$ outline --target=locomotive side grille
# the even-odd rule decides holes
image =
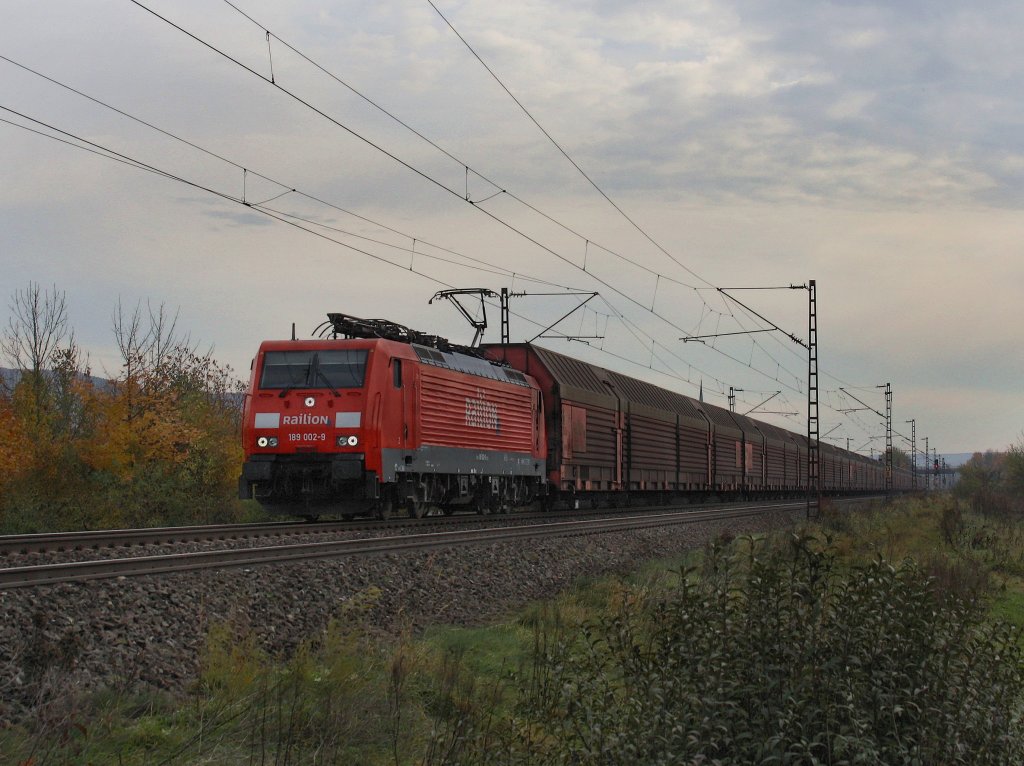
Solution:
[[[420,412],[422,441],[426,444],[461,447],[472,449],[504,450],[529,453],[532,449],[534,440],[534,424],[531,388],[506,384],[496,384],[452,374],[424,366],[421,370]]]

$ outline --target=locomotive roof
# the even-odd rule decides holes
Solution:
[[[414,343],[410,343],[377,337],[364,338],[332,338],[274,341],[264,341],[261,345],[261,350],[295,350],[308,349],[319,350],[337,348],[346,344],[350,347],[369,348],[384,344],[412,349],[421,363],[458,372],[525,387],[531,387],[529,379],[522,373],[502,363],[453,351],[443,351]]]
[[[458,353],[446,352],[412,343],[411,347],[415,352],[421,363],[522,386],[530,386],[529,381],[523,373],[506,366],[494,363],[486,359]]]

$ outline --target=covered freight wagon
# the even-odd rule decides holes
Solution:
[[[535,345],[484,346],[487,357],[505,362],[538,380],[547,414],[549,486],[572,501],[597,503],[616,499],[616,495],[630,491],[666,496],[681,492],[693,499],[718,493],[743,491],[745,465],[754,473],[760,472],[764,437],[749,425],[747,435],[727,411],[668,390]],[[758,458],[747,461],[747,442],[753,452],[758,441]]]

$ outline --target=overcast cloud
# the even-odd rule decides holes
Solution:
[[[891,382],[896,431],[909,436],[908,418],[942,453],[1005,448],[1024,432],[1020,342],[1024,288],[1024,116],[1022,106],[1024,5],[1008,2],[621,2],[436,0],[438,7],[552,137],[644,231],[639,233],[557,151],[425,1],[379,3],[239,0],[234,4],[272,32],[273,86],[127,0],[8,0],[0,33],[0,105],[195,183],[190,187],[28,132],[24,127],[72,140],[5,110],[0,125],[0,260],[6,296],[33,281],[67,291],[76,332],[98,371],[116,372],[110,323],[116,303],[159,302],[180,310],[180,324],[243,374],[260,340],[313,329],[328,311],[380,316],[467,342],[473,333],[449,306],[426,303],[444,285],[552,292],[552,284],[599,291],[602,297],[558,327],[563,334],[604,335],[589,344],[545,339],[551,347],[636,376],[725,405],[729,385],[741,389],[736,409],[746,411],[777,390],[768,419],[800,432],[806,427],[806,352],[783,336],[764,333],[683,344],[679,336],[763,328],[712,288],[818,283],[823,433],[866,452],[885,447],[877,415],[855,411],[840,385],[884,411],[880,384]],[[272,75],[266,32],[221,1],[139,0],[264,77]],[[801,339],[807,335],[807,292],[738,292],[744,302]],[[532,337],[576,304],[571,297],[535,297],[514,303],[513,340]],[[211,157],[11,64],[13,60],[231,161]],[[301,56],[309,58],[450,153],[442,154]],[[561,228],[500,191],[505,190],[565,225]],[[498,314],[492,307],[487,340],[497,340]],[[266,212],[312,229],[319,237],[266,216]]]

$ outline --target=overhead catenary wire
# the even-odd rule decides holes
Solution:
[[[283,216],[269,209],[254,206],[245,202],[239,197],[196,182],[67,131],[0,104],[0,109],[60,135],[55,136],[44,131],[1,118],[2,122],[64,144],[191,187],[259,212],[268,217],[322,239],[394,267],[405,269],[406,267],[363,249],[358,248],[300,224],[294,216]],[[692,383],[690,376],[685,377],[671,370],[671,366],[659,356],[654,355],[668,370],[657,370],[651,365],[645,365],[604,348],[603,352],[611,357],[637,366],[648,367],[654,371],[681,381]],[[636,337],[636,333],[626,318],[602,297],[604,301],[619,322]],[[450,284],[422,271],[412,270],[416,275],[443,287],[452,288]],[[538,327],[543,324],[519,312],[512,312],[516,317]],[[687,363],[690,368],[704,375],[709,374]],[[725,384],[710,375],[720,386]],[[674,356],[672,349],[665,349]]]
[[[274,84],[265,76],[196,35],[151,9],[139,0],[129,0],[134,4],[170,26],[281,91],[345,131],[453,196],[457,197],[532,244],[574,268],[582,270],[579,265],[485,208],[465,199],[461,193],[434,178],[427,173],[406,162],[393,153],[327,114],[322,110],[282,86],[280,82]],[[608,281],[597,275],[591,269],[584,272],[597,282],[639,308],[650,313],[676,330],[685,333],[685,329],[660,313],[651,311],[646,304],[621,290]],[[771,379],[770,374],[731,355],[723,355]],[[262,29],[267,29],[245,16]],[[684,285],[695,290],[694,286]],[[721,354],[721,350],[713,349]]]
[[[497,190],[484,199],[472,200],[467,191],[460,195],[463,200],[471,204],[478,205],[498,195],[505,195],[561,229],[583,240],[585,235],[561,221],[548,214],[471,165],[377,102],[372,99],[304,52],[270,30],[229,0],[222,0],[226,4],[300,58],[379,112],[384,115],[452,161],[466,173],[466,188],[470,173]],[[602,244],[591,241],[590,243],[612,256],[654,276],[658,275],[680,286],[695,289],[695,286],[663,274]],[[709,284],[701,277],[699,281]]]
[[[467,176],[470,171],[469,165],[464,163],[442,147],[413,128],[407,123],[381,107],[363,94],[355,89],[345,81],[338,77],[294,47],[273,33],[266,27],[258,22],[251,16],[245,13],[232,3],[225,0],[226,4],[231,7],[252,23],[258,27],[268,35],[272,35],[291,50],[315,67],[326,74],[340,84],[400,124],[456,162],[464,165]],[[506,226],[516,233],[526,238],[527,240],[573,267],[580,268],[577,264],[568,259],[534,239],[494,214],[478,206],[478,204],[471,201],[467,192],[464,199],[478,209],[482,211],[496,221]],[[648,309],[644,303],[620,291],[605,280],[593,274],[593,272],[585,269],[581,269],[602,285],[611,289],[640,308],[646,309],[663,321],[665,321],[678,330],[685,333],[687,331],[671,322],[665,317],[653,311],[653,307]],[[250,68],[242,64],[232,57],[219,51],[216,47],[206,42],[179,26],[171,22],[167,21],[172,26],[188,35],[194,39],[201,42],[206,46],[220,53],[230,60],[238,64],[248,71],[255,74],[265,81],[267,81],[266,77],[260,75]],[[659,280],[663,277],[672,281],[690,288],[696,290],[697,288],[661,274],[642,265],[630,259],[627,259],[620,255],[606,248],[602,247],[606,251],[629,262],[633,265],[657,276]],[[547,219],[567,229],[577,236],[584,239],[589,243],[589,239],[584,238],[582,234],[569,229],[552,218],[531,205],[527,204],[527,206]],[[474,170],[474,174],[500,190],[499,186],[482,174]],[[752,361],[745,364],[747,367],[768,377],[772,377],[767,373],[754,367]],[[149,9],[137,0],[132,0],[136,5],[149,11],[162,20],[166,20],[162,17]],[[457,194],[448,187],[435,181],[440,186],[453,194]],[[346,130],[356,136],[362,138],[359,134],[346,127]],[[292,95],[288,90],[276,85],[290,95]],[[365,139],[372,146],[376,148],[376,144]],[[755,347],[759,348],[764,351],[763,347],[755,343]],[[311,107],[320,114],[325,114],[314,107]],[[407,167],[411,166],[399,160],[399,162]],[[699,278],[706,284],[711,284],[702,278]],[[778,367],[782,367],[781,362],[776,361]],[[796,378],[796,375],[787,370],[789,374]],[[729,356],[734,361],[741,361],[736,358]],[[385,151],[385,154],[393,157],[393,155]],[[427,175],[420,171],[416,170],[421,175]],[[765,352],[767,356],[771,359],[771,355]],[[303,99],[297,99],[305,103]],[[332,119],[332,122],[338,123]]]
[[[406,269],[406,267],[375,254],[301,225],[294,217],[281,216],[267,208],[254,206],[241,198],[186,178],[79,136],[1,104],[0,109],[47,130],[53,131],[56,135],[0,117],[1,122],[63,144],[177,182],[255,211],[280,222],[393,267]],[[426,273],[410,268],[409,271],[442,287],[451,288],[455,286]],[[539,322],[516,312],[517,317],[537,326],[544,326]]]
[[[205,47],[217,53],[249,73],[278,89],[299,103],[351,135],[375,149],[430,183],[454,196],[464,200],[483,213],[541,249],[558,258],[574,268],[579,268],[574,262],[525,233],[490,211],[464,198],[458,191],[446,185],[426,172],[403,160],[392,152],[331,116],[313,104],[278,83],[273,82],[265,76],[208,42],[145,5],[138,0],[128,0]],[[608,282],[590,272],[591,277],[606,287],[614,291],[641,308],[645,308],[643,303],[619,290]]]
[[[62,138],[0,117],[1,122],[84,151],[172,180],[257,211],[273,219],[335,244],[395,267],[406,269],[406,267],[367,251],[348,244],[301,225],[294,216],[282,216],[267,208],[255,207],[238,197],[195,182],[79,136],[0,104],[0,109],[66,137]],[[444,287],[452,289],[452,285],[428,274],[409,268],[414,274]],[[542,328],[544,324],[518,312],[512,312],[516,317]],[[633,364],[638,364],[627,357],[608,351],[604,351],[609,356]],[[658,371],[680,380],[690,380],[679,375]]]
[[[293,194],[342,213],[407,239],[414,243],[418,241],[436,250],[488,267],[479,269],[488,273],[511,275],[512,271],[475,257],[464,254],[402,231],[306,192],[287,183],[273,178],[157,125],[17,61],[0,54],[0,59],[31,74],[169,138],[239,170],[280,187],[283,191],[261,202],[251,202],[242,197],[241,201],[248,206],[255,207],[265,205],[289,194]],[[339,228],[320,223],[306,217],[293,216],[302,221],[387,247],[412,252],[409,249]],[[577,288],[556,283],[520,272],[519,277],[532,282],[569,290]],[[426,256],[449,263],[458,263],[435,256]],[[273,210],[280,215],[292,215],[279,210]]]
[[[391,266],[406,269],[404,265],[396,263],[371,252],[334,238],[303,225],[299,222],[320,226],[317,222],[306,221],[296,216],[280,213],[272,209],[247,203],[240,197],[191,180],[72,133],[56,126],[0,104],[0,109],[60,135],[56,135],[0,117],[0,122],[25,130],[48,139],[163,177],[240,205],[327,241]],[[447,288],[453,288],[451,284],[420,270],[409,268],[416,275]],[[544,323],[537,321],[519,312],[511,312],[518,318],[538,327],[545,327]],[[624,356],[604,349],[609,356],[633,364],[638,363]],[[689,378],[676,374],[655,370],[682,381],[690,382]],[[517,273],[518,278],[533,279],[527,275]],[[623,317],[619,314],[616,319],[623,322]]]
[[[557,150],[596,191],[632,226],[649,242],[678,266],[708,286],[720,291],[723,289],[717,287],[683,263],[658,242],[597,184],[594,180],[537,119],[533,114],[511,90],[432,0],[426,1],[473,56],[527,117]],[[761,315],[744,305],[740,304],[745,311],[761,319],[793,340],[797,340],[795,336],[782,330]],[[759,348],[770,357],[763,347],[755,341],[752,346]],[[844,382],[826,372],[822,373],[839,382]],[[671,278],[654,271],[660,277]],[[780,344],[794,354],[793,349]]]
[[[273,219],[391,266],[405,268],[401,265],[370,252],[333,238],[299,224],[293,216],[282,216],[269,209],[254,206],[233,195],[193,181],[99,144],[0,104],[0,109],[66,137],[62,138],[0,117],[2,122],[84,151],[172,180],[257,211]],[[446,288],[453,288],[451,284],[421,271],[408,269],[419,276]],[[518,318],[539,327],[544,324],[518,312],[511,312]],[[627,357],[608,351],[603,351],[610,356],[634,364],[638,364]],[[670,374],[675,379],[690,381],[677,374]]]
[[[597,184],[540,123],[526,107],[512,92],[442,12],[438,9],[433,0],[426,0],[438,15],[505,92],[550,142],[599,194],[648,241],[677,265],[696,278],[708,285],[712,284],[680,261],[655,240],[651,235],[632,218]]]
[[[217,159],[243,171],[255,175],[279,186],[286,190],[262,203],[249,202],[245,199],[244,190],[242,198],[236,198],[230,195],[222,195],[209,187],[200,187],[206,191],[213,193],[252,208],[261,208],[268,202],[292,192],[311,199],[321,200],[256,171],[252,171],[241,164],[219,154],[211,151],[192,141],[185,139],[150,122],[141,119],[123,110],[113,106],[82,91],[59,81],[38,71],[6,57],[0,56],[4,60],[53,84],[66,89],[96,104],[113,111],[122,116],[132,120],[209,156]],[[323,228],[367,241],[415,254],[415,245],[416,239],[412,238],[412,248],[406,248],[388,243],[315,221],[311,219],[271,208],[267,208],[265,212],[269,211],[275,215]],[[118,161],[138,167],[150,170],[184,182],[184,179],[169,175],[151,166],[146,166],[134,160],[131,160],[120,154]],[[411,236],[372,220],[343,209],[324,201],[323,204],[350,214],[370,223],[387,228],[388,230],[406,237]],[[568,290],[573,288],[558,284],[519,272],[517,275],[522,279],[539,284],[544,284]],[[507,270],[485,269],[476,267],[483,272],[508,276],[513,273]],[[466,266],[457,262],[431,255],[426,255],[432,259],[456,265]],[[449,250],[445,250],[455,255],[479,263],[485,262]],[[544,326],[539,321],[526,319],[537,326]],[[90,150],[112,159],[117,159],[111,154],[105,154]],[[711,374],[701,370],[702,374],[717,380]],[[329,238],[327,238],[338,244],[345,244]],[[687,378],[677,377],[681,380],[691,381]],[[368,255],[372,255],[364,251],[353,248]],[[44,133],[39,133],[44,136],[51,137]],[[70,145],[85,148],[72,143]],[[26,120],[33,118],[24,116]],[[450,287],[448,283],[440,283]],[[409,271],[413,270],[410,263]],[[618,316],[619,321],[622,321],[622,317]],[[636,331],[630,330],[634,335]],[[8,123],[20,127],[14,123]],[[381,259],[388,263],[387,259]]]

